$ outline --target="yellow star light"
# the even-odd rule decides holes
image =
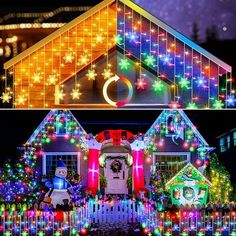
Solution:
[[[50,75],[49,74],[48,80],[48,84],[51,85],[55,85],[57,81],[57,76],[54,74]]]
[[[35,72],[32,78],[34,83],[40,83],[42,79],[42,76],[40,72],[36,72],[36,74]]]
[[[74,59],[74,56],[72,52],[66,52],[64,57],[63,58],[66,64],[67,63],[72,63]]]
[[[104,69],[104,72],[102,74],[105,80],[106,79],[110,79],[112,77],[113,73],[112,74],[111,69],[107,68],[109,69]]]
[[[16,103],[19,105],[24,105],[27,99],[25,95],[26,94],[21,94],[19,95],[18,95],[16,99]]]
[[[95,80],[95,79],[97,75],[97,74],[93,68],[92,70],[88,70],[87,74],[86,75],[88,78],[88,80]]]
[[[82,94],[79,89],[75,88],[77,89],[73,89],[70,95],[71,95],[73,100],[78,99],[80,99],[80,97]]]
[[[63,100],[65,96],[65,94],[63,90],[61,90],[63,89],[59,90],[55,93],[55,97],[59,100]]]
[[[1,97],[0,98],[1,98],[3,103],[9,103],[11,98],[12,98],[10,92],[3,92]]]
[[[80,65],[84,65],[88,64],[89,60],[88,55],[81,55],[79,59],[79,63]]]
[[[104,38],[102,34],[97,34],[96,37],[96,43],[102,43],[104,40]]]

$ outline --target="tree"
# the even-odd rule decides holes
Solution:
[[[212,185],[211,187],[210,185],[210,191],[209,197],[210,195],[210,201],[216,203],[225,203],[231,200],[233,189],[230,179],[230,175],[229,173],[224,166],[220,163],[218,158],[216,154],[214,153],[213,152],[210,159],[210,163],[209,174]]]
[[[199,43],[199,27],[197,22],[194,22],[192,28],[192,36],[191,37],[194,42]]]
[[[219,38],[218,34],[218,30],[216,25],[212,25],[211,27],[206,29],[206,40],[209,44],[209,42],[213,42],[218,41]]]

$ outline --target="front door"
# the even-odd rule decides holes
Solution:
[[[107,182],[107,188],[105,189],[105,193],[108,194],[128,194],[127,182],[128,176],[128,168],[123,158],[113,158],[111,159],[107,159],[106,164],[106,168],[105,166],[104,172]]]

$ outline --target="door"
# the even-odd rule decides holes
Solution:
[[[105,166],[104,172],[107,182],[107,188],[105,189],[105,193],[108,194],[128,194],[127,182],[128,176],[128,168],[126,164],[124,159],[120,158],[117,158],[113,159],[107,159],[106,164],[106,168]]]

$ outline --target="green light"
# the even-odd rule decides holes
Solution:
[[[120,60],[119,65],[122,70],[128,70],[128,69],[130,65],[130,64],[127,58],[124,58]]]
[[[152,86],[155,93],[158,93],[163,91],[164,87],[163,83],[162,82],[162,81],[157,80],[155,81],[154,82]]]
[[[44,236],[44,235],[43,231],[39,231],[38,234],[38,236]]]
[[[61,236],[61,233],[58,231],[56,231],[54,235],[55,236]]]
[[[70,141],[71,144],[75,144],[76,140],[73,138],[71,138]]]
[[[7,231],[3,234],[6,236],[11,236],[11,232],[9,231]]]
[[[154,64],[156,61],[156,60],[153,55],[148,55],[145,60],[144,60],[147,65],[150,66],[154,66]]]
[[[189,148],[190,152],[194,152],[195,150],[195,148],[194,147],[190,147],[190,150]]]
[[[157,227],[154,231],[154,234],[157,235],[160,233],[159,229]]]
[[[213,103],[213,108],[216,109],[222,109],[224,106],[223,102],[220,100],[215,100],[214,105]]]
[[[25,231],[20,234],[23,236],[28,236],[28,233]]]
[[[197,105],[195,104],[197,103],[192,103],[194,102],[190,103],[187,105],[187,109],[198,109]]]
[[[51,139],[50,141],[50,138],[46,138],[45,142],[46,140],[46,143],[50,143]]]
[[[143,222],[141,226],[143,227],[141,228],[143,228],[147,227],[146,226],[145,222],[144,224]]]
[[[122,43],[123,37],[122,39],[121,35],[117,34],[117,36],[115,36],[115,42],[119,45],[123,44]]]
[[[182,89],[187,88],[185,89],[189,89],[189,86],[190,82],[187,78],[183,77],[182,79],[181,77],[181,81],[180,79],[179,84]]]

